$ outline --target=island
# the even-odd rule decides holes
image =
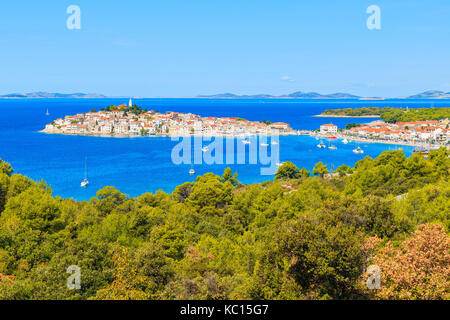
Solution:
[[[86,113],[71,115],[57,119],[45,126],[43,133],[59,134],[115,136],[170,136],[174,137],[191,136],[224,136],[235,137],[251,135],[288,135],[297,134],[297,131],[292,129],[289,124],[281,122],[257,121],[251,121],[237,117],[203,117],[191,113],[167,112],[163,114],[157,111],[144,109],[132,103],[131,98],[128,106],[123,104],[118,106],[112,105],[102,109],[98,112],[94,109]]]

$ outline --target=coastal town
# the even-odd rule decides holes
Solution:
[[[153,110],[147,111],[135,106],[130,98],[129,105],[111,106],[104,110],[84,113],[57,119],[45,127],[41,132],[48,133],[87,135],[130,136],[187,136],[191,135],[198,136],[232,136],[230,137],[253,135],[286,135],[297,134],[297,131],[292,129],[289,124],[281,122],[272,123],[267,121],[260,122],[247,120],[235,117],[203,117],[190,113],[168,112],[163,114]]]
[[[152,110],[144,110],[134,105],[131,99],[127,105],[110,106],[99,111],[93,110],[89,112],[75,115],[69,115],[64,118],[60,118],[47,125],[41,132],[55,134],[91,135],[110,136],[167,136],[177,137],[188,136],[219,136],[240,137],[254,135],[309,135],[321,138],[338,138],[346,141],[351,140],[369,142],[403,144],[430,148],[449,145],[450,138],[449,119],[387,123],[381,120],[377,120],[364,124],[355,124],[345,129],[331,123],[321,125],[316,131],[306,130],[293,130],[289,124],[283,122],[251,121],[236,117],[204,117],[190,113],[169,112],[163,113]]]
[[[364,124],[355,124],[355,126],[345,130],[340,130],[335,124],[325,124],[321,125],[319,131],[315,135],[326,137],[331,137],[336,136],[340,138],[370,142],[391,143],[429,147],[449,146],[450,136],[449,119],[439,120],[414,121],[408,122],[386,123],[382,120],[378,120]]]

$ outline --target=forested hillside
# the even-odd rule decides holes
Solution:
[[[162,192],[144,194],[137,198],[129,198],[113,187],[105,187],[89,202],[79,202],[52,196],[52,190],[43,182],[35,182],[15,172],[8,163],[0,161],[0,299],[450,299],[450,289],[450,218],[449,152],[443,148],[430,153],[428,160],[416,154],[406,159],[402,151],[383,152],[377,159],[366,157],[353,168],[342,166],[336,171],[340,174],[329,176],[323,163],[317,165],[311,177],[305,169],[299,170],[294,164],[286,163],[280,168],[275,181],[243,186],[228,168],[221,177],[210,173],[197,178],[196,182],[179,185],[172,194]],[[381,290],[369,290],[366,285],[368,265],[377,265],[381,272]],[[81,270],[81,290],[68,290],[66,283],[68,277],[67,268],[76,264]]]

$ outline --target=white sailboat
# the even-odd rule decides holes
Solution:
[[[85,179],[80,183],[81,187],[87,187],[89,185],[88,174],[87,161],[87,157],[85,160]]]
[[[46,112],[46,116],[50,116],[50,114],[48,108],[47,108]]]
[[[206,146],[201,149],[203,153],[204,152],[208,152],[209,150],[210,149]]]
[[[241,142],[246,145],[247,145],[251,144],[251,141],[247,139],[246,139]]]
[[[345,137],[342,141],[342,143],[347,144],[349,143],[349,140],[346,138]]]
[[[316,146],[321,149],[327,148],[326,147],[326,146],[322,141]]]
[[[192,152],[191,165],[191,170],[190,168],[189,173],[191,176],[195,174],[194,165],[194,155]]]
[[[330,143],[332,142],[328,141],[328,149],[333,150],[337,150],[337,147],[334,145]]]
[[[365,152],[358,146],[357,148],[353,150],[353,153],[358,154],[362,154]]]

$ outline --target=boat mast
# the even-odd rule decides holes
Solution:
[[[88,177],[88,173],[87,160],[87,156],[85,159],[85,178],[87,181]]]

